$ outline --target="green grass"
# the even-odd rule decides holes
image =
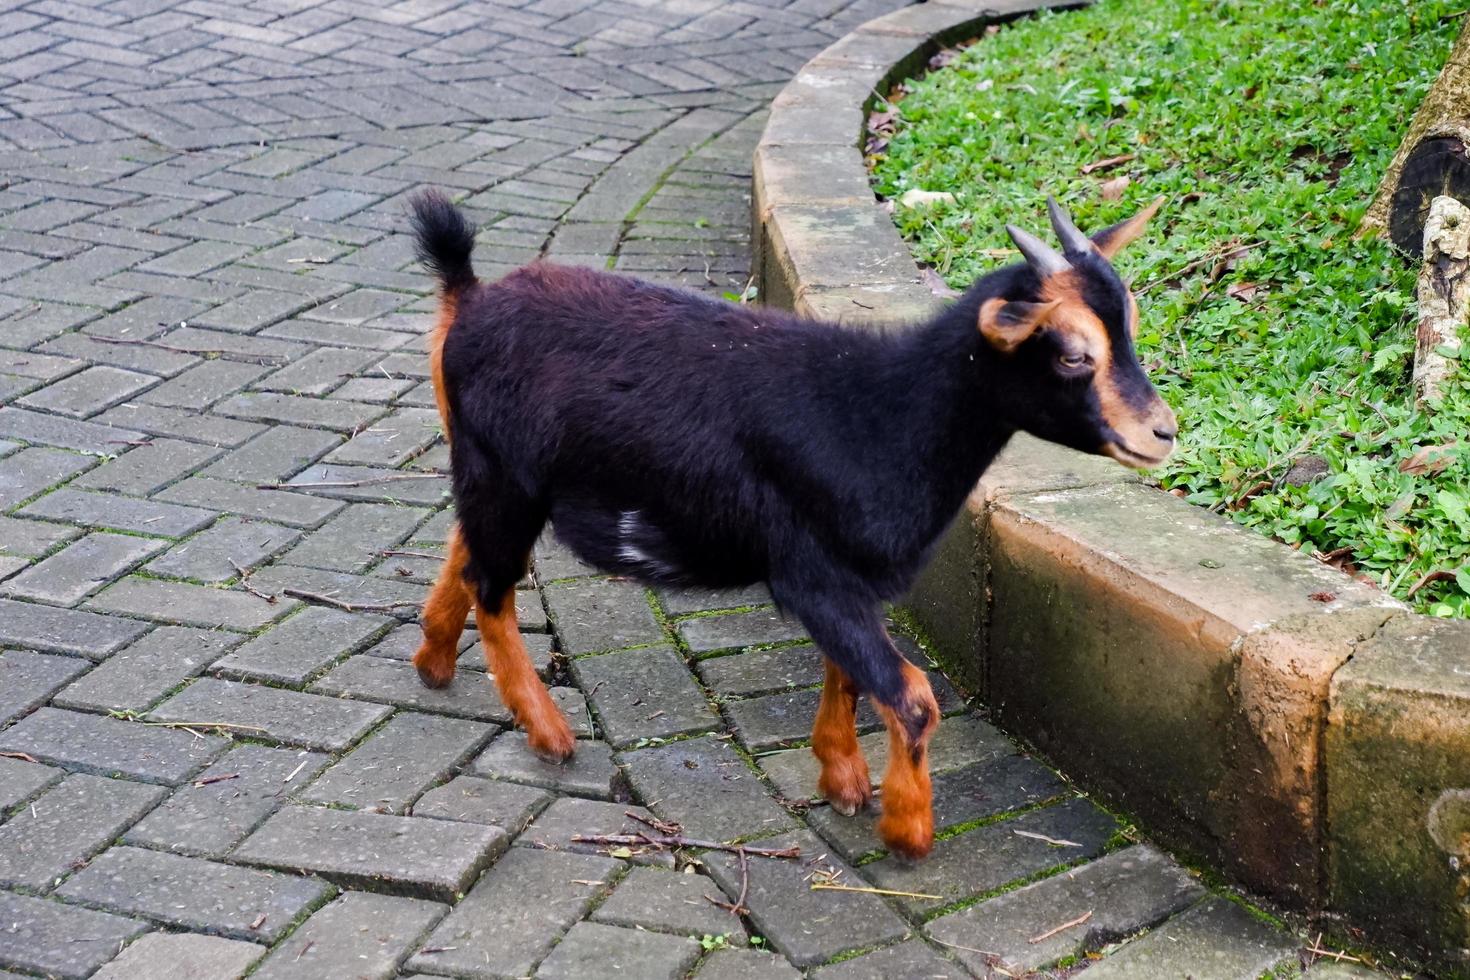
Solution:
[[[897,133],[873,169],[876,188],[891,199],[912,188],[955,193],[955,203],[895,210],[895,219],[919,258],[960,289],[998,263],[1006,221],[1044,230],[1043,197],[1054,193],[1087,229],[1127,218],[1158,194],[1168,200],[1146,237],[1120,256],[1119,269],[1141,295],[1140,355],[1181,421],[1180,450],[1158,474],[1162,486],[1310,553],[1349,549],[1351,566],[1400,598],[1426,572],[1470,566],[1470,453],[1461,453],[1439,475],[1400,473],[1397,466],[1417,449],[1470,433],[1470,396],[1462,370],[1431,413],[1415,410],[1410,383],[1416,266],[1379,241],[1352,236],[1412,113],[1451,49],[1463,0],[1327,0],[1103,0],[1090,9],[1022,20],[967,48],[950,65],[904,87]],[[1442,616],[1470,615],[1469,567],[1454,579],[1424,587],[1413,599],[1420,609]],[[1329,476],[1306,486],[1281,484],[1293,461],[1310,454],[1327,460]],[[1119,166],[1083,176],[1084,164],[1128,153],[1137,157]],[[1101,199],[1103,180],[1131,178],[1119,201]],[[1218,259],[1241,246],[1251,246],[1227,266]]]

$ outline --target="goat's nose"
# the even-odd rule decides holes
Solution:
[[[1159,427],[1153,429],[1153,435],[1162,441],[1171,442],[1175,440],[1177,433],[1177,427],[1171,427],[1167,428]]]

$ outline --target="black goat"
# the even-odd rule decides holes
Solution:
[[[541,756],[560,762],[575,750],[571,731],[531,668],[516,627],[513,590],[547,521],[580,558],[604,570],[648,582],[720,588],[766,581],[777,604],[800,619],[826,657],[826,681],[813,735],[823,795],[847,815],[871,799],[870,774],[855,737],[855,697],[869,694],[891,735],[879,833],[889,848],[912,857],[928,853],[933,837],[926,746],[940,714],[924,673],[902,658],[884,629],[882,605],[904,593],[986,467],[1017,430],[1138,467],[1158,464],[1172,451],[1176,421],[1140,368],[1132,346],[1138,306],[1108,260],[1139,233],[1159,204],[1088,239],[1052,201],[1050,218],[1065,248],[1060,253],[1019,228],[1007,228],[1027,261],[990,273],[925,325],[887,332],[868,332],[728,303],[618,275],[537,262],[488,284],[476,281],[470,265],[475,230],[446,198],[430,191],[412,201],[419,251],[442,283],[442,310],[430,344],[434,385],[451,451],[459,528],[423,613],[424,644],[413,659],[424,682],[437,688],[452,680],[458,639],[471,604],[501,695]]]

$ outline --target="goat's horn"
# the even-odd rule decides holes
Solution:
[[[1082,232],[1077,228],[1070,217],[1054,198],[1049,196],[1047,206],[1052,226],[1066,253],[1075,254],[1084,254],[1095,250],[1094,243]]]
[[[1034,272],[1042,279],[1070,270],[1070,264],[1062,254],[1032,234],[1014,225],[1007,224],[1006,230]]]

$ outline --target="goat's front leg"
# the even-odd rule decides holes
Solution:
[[[925,856],[933,845],[933,824],[927,746],[939,718],[939,708],[925,674],[905,660],[888,635],[878,610],[841,594],[804,598],[798,590],[787,590],[789,608],[796,608],[804,625],[837,670],[855,689],[871,697],[890,734],[889,762],[882,785],[882,814],[877,833],[890,850],[913,859]],[[829,673],[829,689],[824,691],[823,706],[828,712],[819,711],[818,729],[831,734],[813,739],[819,758],[834,747],[843,756],[835,723],[828,725],[839,713]],[[857,748],[850,711],[842,705],[843,725],[855,753]],[[822,790],[826,794],[828,768],[824,758]],[[850,790],[852,775],[843,784]]]
[[[938,705],[927,677],[922,670],[901,659],[901,684],[894,693],[878,693],[876,707],[889,732],[890,739],[888,764],[882,785],[882,816],[878,825],[879,836],[890,849],[909,858],[919,858],[928,854],[933,844],[932,794],[927,755],[927,747],[940,716]]]
[[[812,736],[812,750],[822,766],[817,789],[841,815],[852,816],[867,805],[872,796],[871,779],[868,767],[857,740],[855,719],[858,688],[848,676],[828,658],[825,662],[825,679]]]
[[[447,556],[422,610],[421,623],[424,639],[412,660],[423,683],[430,688],[443,688],[452,681],[456,667],[459,639],[465,627],[466,619],[472,604],[472,592],[464,575],[469,556],[457,524],[451,528],[448,537]]]

